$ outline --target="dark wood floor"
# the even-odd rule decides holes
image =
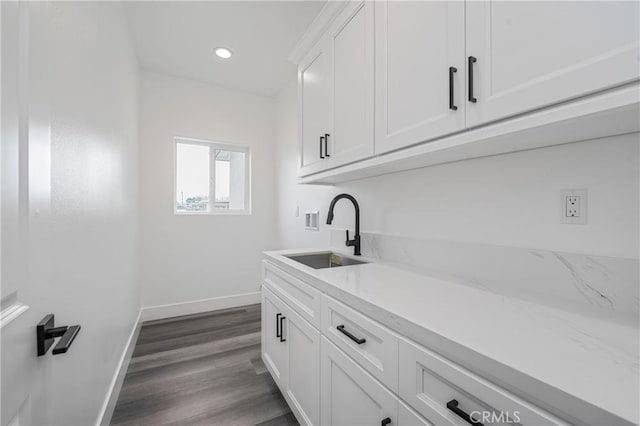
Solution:
[[[168,319],[146,322],[142,326],[112,419],[111,425],[257,425],[270,426],[298,424],[263,363],[260,356],[260,304]]]

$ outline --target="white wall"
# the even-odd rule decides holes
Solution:
[[[463,241],[631,258],[638,258],[639,212],[639,155],[640,139],[638,134],[627,135],[458,162],[350,182],[331,187],[295,186],[296,154],[296,89],[293,81],[277,98],[277,185],[280,246],[284,248],[327,246],[329,238],[324,222],[331,196],[345,191],[355,196],[361,206],[361,229],[365,231],[443,240]],[[588,188],[588,225],[564,225],[560,223],[560,189]],[[302,210],[321,210],[321,232],[304,231],[303,216],[295,217],[296,204]],[[353,211],[348,202],[341,201],[336,210],[334,228],[353,227]]]
[[[14,398],[31,393],[21,413],[23,424],[70,425],[95,424],[139,310],[137,282],[138,186],[138,151],[137,136],[138,68],[121,4],[92,2],[82,3],[21,3],[21,7],[32,11],[24,33],[30,37],[27,53],[28,74],[23,68],[20,76],[29,106],[20,113],[30,129],[20,135],[20,189],[10,201],[20,206],[2,206],[18,212],[17,222],[3,225],[18,225],[20,241],[7,245],[3,235],[3,254],[10,250],[24,261],[24,265],[11,262],[9,274],[3,269],[3,291],[6,279],[21,273],[14,285],[14,297],[30,306],[25,314],[2,330],[3,425],[16,411]],[[35,358],[35,325],[48,313],[55,314],[56,326],[80,324],[82,328],[68,353]]]
[[[329,203],[333,195],[337,194],[338,189],[330,186],[302,185],[296,185],[297,169],[297,85],[295,80],[279,93],[276,102],[276,134],[275,155],[277,223],[280,248],[298,248],[327,247],[329,240],[328,227],[324,224]],[[320,231],[304,230],[304,211],[320,210]],[[299,216],[295,215],[299,207]]]
[[[141,139],[141,236],[142,300],[145,307],[259,292],[260,283],[260,252],[276,246],[274,191],[274,165],[273,144],[275,124],[275,103],[274,99],[197,82],[143,71],[141,81],[140,135]],[[174,215],[173,210],[173,140],[175,136],[189,137],[250,146],[252,159],[252,215]]]

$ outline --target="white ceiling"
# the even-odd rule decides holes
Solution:
[[[148,70],[216,84],[270,96],[276,95],[295,74],[295,66],[287,60],[289,53],[323,6],[325,1],[222,1],[202,2],[176,1],[172,2],[129,2],[125,4],[132,35],[141,67]],[[215,48],[221,46],[231,49],[234,54],[231,59],[223,60],[214,55]]]

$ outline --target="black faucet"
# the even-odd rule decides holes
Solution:
[[[349,240],[349,232],[350,231],[346,230],[346,241],[345,243],[347,247],[354,246],[354,255],[361,255],[360,222],[360,213],[359,206],[357,202],[354,197],[346,193],[342,193],[334,197],[330,204],[326,223],[329,225],[332,223],[334,215],[333,211],[335,205],[337,201],[343,198],[349,199],[353,203],[355,210],[355,236],[353,240]]]

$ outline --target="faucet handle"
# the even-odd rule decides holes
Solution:
[[[349,232],[347,228],[346,233],[346,243],[345,241],[346,246],[351,246],[353,245],[353,241],[351,241],[349,237]]]

